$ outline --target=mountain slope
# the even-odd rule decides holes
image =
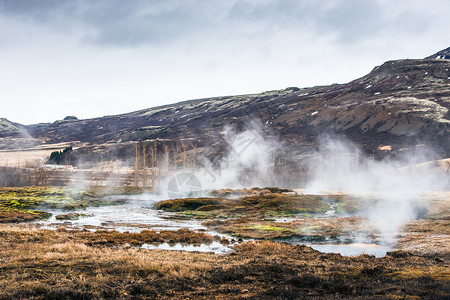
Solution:
[[[266,131],[276,134],[284,140],[297,145],[299,151],[313,147],[318,135],[325,132],[343,134],[362,145],[367,152],[376,152],[380,145],[390,144],[396,149],[421,142],[432,144],[441,155],[450,157],[449,129],[450,125],[450,59],[391,60],[376,68],[366,76],[345,84],[300,89],[293,88],[250,95],[220,97],[186,101],[173,104],[120,115],[83,120],[65,120],[47,124],[39,124],[22,127],[32,136],[47,142],[83,141],[93,144],[152,139],[194,138],[208,144],[218,140],[225,125],[234,124],[238,129],[243,127],[246,122],[257,119],[261,120]],[[10,136],[18,133],[13,131],[1,134]]]
[[[4,118],[0,118],[0,135],[8,135],[15,134],[20,132],[20,129],[18,125]]]
[[[450,59],[450,47],[449,47],[434,54],[430,56],[425,58],[426,59]]]

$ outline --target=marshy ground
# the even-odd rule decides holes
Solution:
[[[72,193],[52,188],[13,188],[0,190],[0,210],[2,214],[0,228],[0,299],[30,298],[35,299],[74,299],[123,298],[141,299],[164,298],[220,298],[224,299],[299,298],[334,299],[338,298],[421,299],[444,299],[450,296],[450,205],[448,192],[431,194],[428,214],[422,219],[407,223],[394,249],[382,258],[366,255],[347,257],[338,254],[322,253],[303,245],[294,245],[275,241],[323,241],[352,239],[352,231],[361,230],[362,218],[351,215],[357,208],[354,199],[344,194],[304,195],[291,190],[281,190],[275,188],[213,191],[209,197],[168,200],[156,203],[155,208],[169,211],[173,218],[191,219],[200,223],[211,231],[182,229],[170,230],[141,229],[134,232],[113,230],[99,225],[95,230],[74,226],[70,223],[90,216],[79,212],[80,208],[96,205],[121,205],[125,199],[106,197],[110,192],[92,191]],[[219,243],[233,247],[234,251],[225,255],[198,252],[150,250],[141,247],[146,244],[157,245],[162,243],[177,244],[204,244]],[[25,224],[24,221],[45,218],[52,209],[58,209],[61,221],[55,230],[41,228],[39,224]],[[212,235],[212,230],[228,236]]]

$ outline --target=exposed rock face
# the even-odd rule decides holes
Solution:
[[[432,144],[442,156],[450,157],[450,113],[450,60],[440,59],[425,59],[423,60],[402,60],[387,62],[376,68],[366,76],[346,84],[301,89],[293,88],[250,95],[211,98],[187,101],[125,114],[85,120],[58,121],[51,124],[39,124],[25,127],[31,135],[50,142],[59,142],[76,140],[93,143],[120,142],[145,139],[168,138],[194,138],[209,142],[219,139],[220,133],[226,124],[233,124],[239,129],[249,120],[260,119],[268,131],[274,133],[286,141],[298,145],[297,149],[302,152],[314,146],[318,135],[325,132],[342,134],[362,145],[367,152],[374,152],[381,145],[391,144],[394,150],[412,144],[422,142]],[[437,53],[447,53],[450,48]]]

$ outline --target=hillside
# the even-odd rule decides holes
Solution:
[[[239,130],[247,121],[259,119],[268,133],[279,136],[282,140],[298,145],[297,151],[305,151],[314,146],[318,135],[323,132],[342,134],[362,145],[366,152],[375,153],[380,145],[391,145],[393,150],[419,143],[428,143],[435,147],[441,156],[450,157],[450,70],[450,60],[445,59],[445,49],[426,59],[414,59],[391,61],[375,68],[367,75],[348,83],[308,88],[290,88],[258,94],[220,97],[186,101],[124,114],[83,120],[69,119],[49,123],[24,126],[1,119],[0,137],[10,137],[31,136],[40,142],[53,143],[79,141],[93,144],[118,143],[136,140],[194,138],[208,144],[216,142],[225,125],[234,124]]]

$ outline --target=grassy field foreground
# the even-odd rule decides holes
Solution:
[[[249,242],[235,246],[236,251],[228,255],[140,249],[130,246],[130,239],[142,243],[146,236],[127,233],[116,233],[103,236],[97,232],[60,230],[54,231],[42,229],[29,225],[0,225],[0,299],[30,298],[35,299],[86,299],[119,298],[145,299],[160,298],[221,298],[225,299],[242,298],[324,298],[328,299],[345,298],[411,298],[444,298],[450,295],[449,256],[415,256],[407,252],[394,252],[383,258],[364,255],[355,258],[343,257],[337,254],[324,254],[305,246],[295,246],[267,241]],[[186,236],[188,232],[174,233],[174,238]],[[107,243],[91,243],[104,239]]]

